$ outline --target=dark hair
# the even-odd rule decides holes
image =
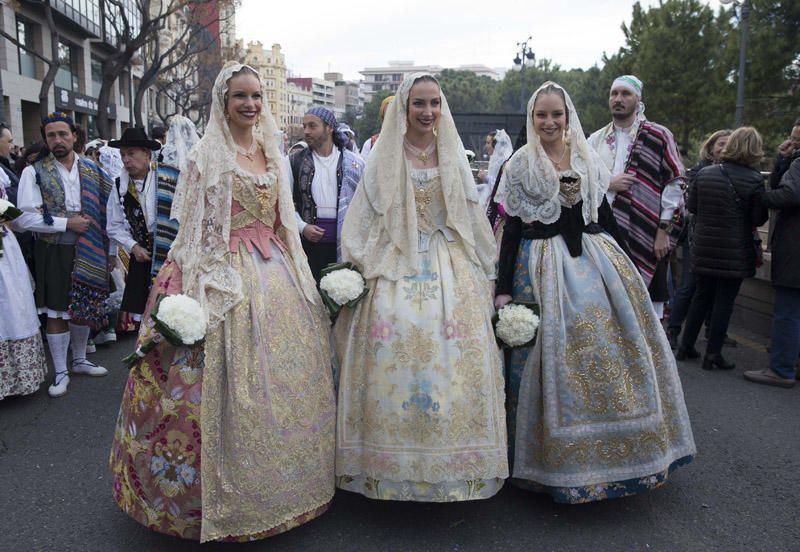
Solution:
[[[160,125],[156,125],[152,127],[151,134],[152,139],[157,140],[164,139],[167,134],[167,130],[164,126]]]
[[[491,141],[492,147],[496,147],[497,143],[496,135],[498,131],[494,130],[488,133],[488,137],[489,135],[491,137]]]
[[[75,127],[73,131],[76,135],[76,139],[73,145],[73,151],[77,153],[83,153],[85,146],[87,142],[87,135],[85,130],[79,125],[75,123]]]
[[[7,129],[10,131],[11,131],[10,127],[5,123],[0,121],[0,132],[2,132],[2,130]]]

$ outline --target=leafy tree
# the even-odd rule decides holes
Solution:
[[[389,91],[384,90],[376,93],[369,102],[365,103],[363,116],[355,121],[354,129],[360,142],[367,140],[374,134],[379,133],[381,123],[379,113],[381,102],[393,93]]]
[[[438,77],[442,89],[447,99],[451,111],[461,113],[473,112],[478,113],[495,112],[497,103],[497,94],[498,82],[487,76],[479,76],[471,71],[444,69]]]
[[[711,8],[697,0],[661,0],[658,6],[645,11],[639,2],[634,4],[631,25],[621,25],[627,41],[617,54],[621,63],[644,82],[643,99],[646,103],[648,118],[663,123],[672,130],[683,153],[690,151],[692,131],[708,132],[721,126],[730,126],[733,110],[728,114],[712,107],[721,101],[728,103],[736,90],[726,78],[730,71],[723,31]]]

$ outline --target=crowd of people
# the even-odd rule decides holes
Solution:
[[[800,223],[800,125],[781,149],[782,175],[767,192],[756,169],[763,156],[761,138],[753,127],[715,133],[702,148],[703,165],[687,177],[670,130],[644,117],[643,83],[633,75],[622,75],[609,86],[610,123],[587,137],[567,90],[548,81],[528,101],[526,126],[515,148],[501,128],[487,136],[488,170],[474,176],[439,82],[430,73],[411,74],[381,107],[382,130],[357,150],[352,132],[324,107],[312,107],[303,119],[304,142],[288,149],[265,104],[260,75],[247,65],[227,63],[213,85],[210,119],[201,139],[187,118],[175,117],[166,135],[128,127],[119,140],[95,141],[76,149],[76,125],[66,113],[55,112],[42,120],[43,147],[19,175],[2,163],[0,195],[13,197],[22,214],[5,227],[0,273],[6,305],[20,315],[0,320],[0,397],[35,392],[48,374],[38,316],[45,317],[45,337],[54,368],[50,397],[67,394],[71,374],[105,376],[108,370],[87,360],[87,339],[138,326],[137,351],[125,386],[109,459],[115,500],[129,516],[152,530],[193,540],[254,540],[290,530],[325,513],[337,488],[380,500],[442,502],[488,499],[509,483],[572,504],[627,496],[662,486],[677,467],[689,463],[697,453],[675,359],[699,358],[694,344],[704,319],[709,333],[703,369],[732,369],[721,353],[736,295],[743,279],[753,275],[758,260],[754,229],[767,221],[767,208],[779,209],[771,252],[777,303],[769,368],[744,373],[750,381],[790,387],[800,349],[800,285],[794,236]],[[181,293],[198,301],[208,327],[200,346],[177,346],[163,338],[152,316],[163,297]],[[503,351],[494,336],[493,315],[509,303],[536,304],[541,320],[533,345]],[[331,318],[318,288],[326,267],[341,261],[362,273],[368,294]],[[677,292],[672,294],[670,256],[679,245],[684,251]],[[11,132],[1,129],[0,157],[6,155]],[[661,325],[671,301],[667,330]]]

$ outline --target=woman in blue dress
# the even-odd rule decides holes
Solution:
[[[534,347],[515,350],[507,369],[509,427],[514,485],[549,493],[559,502],[578,503],[629,495],[662,485],[673,468],[692,459],[695,446],[676,365],[667,340],[636,267],[612,236],[617,226],[604,195],[611,176],[587,142],[569,95],[555,83],[544,83],[529,100],[527,120],[528,144],[516,152],[506,166],[498,193],[508,216],[501,248],[495,304],[499,308],[512,299],[538,302],[542,321]]]

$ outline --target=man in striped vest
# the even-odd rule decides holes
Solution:
[[[120,310],[131,314],[134,320],[141,320],[152,281],[165,260],[170,246],[177,233],[177,221],[169,218],[173,196],[179,173],[176,168],[156,161],[154,152],[161,148],[160,142],[148,138],[144,128],[133,127],[125,130],[120,140],[109,141],[108,147],[119,148],[124,169],[115,182],[107,204],[108,217],[107,228],[108,235],[128,253],[130,260],[124,294]]]
[[[670,298],[667,283],[668,258],[670,251],[674,247],[683,222],[682,214],[684,201],[685,173],[673,136],[667,128],[647,120],[644,116],[644,104],[642,100],[642,82],[632,74],[616,78],[611,87],[608,101],[613,121],[590,136],[589,142],[598,153],[610,171],[612,178],[607,197],[620,228],[625,235],[632,258],[649,289],[651,299],[659,317],[663,317],[663,304]]]
[[[86,348],[90,329],[98,329],[106,324],[106,301],[108,297],[108,238],[106,232],[106,205],[111,186],[110,178],[89,159],[78,156],[73,150],[76,137],[76,127],[71,117],[63,112],[53,112],[43,119],[41,130],[47,148],[35,162],[24,170],[20,179],[18,206],[24,213],[17,220],[18,227],[37,233],[34,251],[36,284],[35,299],[38,312],[47,316],[46,335],[55,370],[55,382],[47,389],[52,398],[65,395],[68,385],[67,350],[72,347],[72,360],[69,372],[91,376],[106,376],[107,370],[86,360]]]

